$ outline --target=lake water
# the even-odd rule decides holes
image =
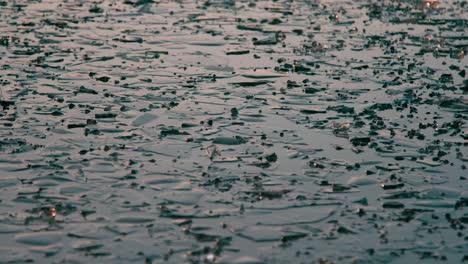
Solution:
[[[468,4],[464,1],[407,0],[311,1],[278,0],[274,1],[233,0],[191,1],[116,0],[84,1],[5,1],[0,3],[0,263],[415,263],[458,263],[468,260],[468,188],[467,179],[468,143],[467,18]]]

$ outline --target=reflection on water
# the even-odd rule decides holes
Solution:
[[[409,0],[389,1],[202,1],[104,0],[99,2],[46,0],[42,1],[0,1],[0,263],[82,263],[256,263],[441,262],[457,263],[467,259],[466,234],[468,196],[466,180],[467,145],[466,16],[468,5],[462,1]]]
[[[422,0],[417,2],[416,6],[419,8],[430,9],[439,9],[440,7],[440,2],[436,0]]]

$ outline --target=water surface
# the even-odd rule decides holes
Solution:
[[[466,67],[468,5],[463,1],[408,0],[394,1],[161,1],[145,0],[59,1],[0,1],[0,263],[382,263],[437,262],[457,263],[467,260],[468,185],[466,179],[468,132],[466,123],[468,110]]]

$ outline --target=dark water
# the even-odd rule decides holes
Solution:
[[[467,226],[468,220],[467,148],[468,140],[467,118],[468,108],[466,70],[468,4],[464,1],[404,0],[390,1],[154,1],[150,0],[50,1],[0,1],[0,263],[192,263],[440,263],[457,263],[468,260]]]

